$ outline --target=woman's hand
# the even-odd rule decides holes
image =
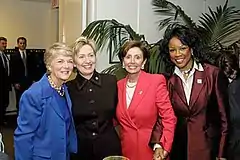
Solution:
[[[156,148],[153,156],[153,160],[162,160],[166,159],[167,155],[168,157],[168,152],[166,151],[162,148]]]

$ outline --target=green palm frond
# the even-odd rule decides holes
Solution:
[[[125,77],[127,73],[126,73],[125,69],[123,69],[121,64],[119,63],[117,64],[115,64],[103,70],[102,73],[106,73],[114,75],[116,75],[117,79],[119,80]]]
[[[107,47],[109,53],[113,55],[114,56],[116,56],[119,50],[120,46],[122,46],[126,41],[131,40],[145,40],[144,35],[137,34],[130,26],[131,25],[124,25],[113,19],[111,20],[100,20],[94,21],[88,25],[86,29],[83,31],[82,35],[92,39],[96,42],[97,48],[97,50],[100,50],[106,47]]]
[[[181,7],[174,4],[166,0],[152,0],[153,9],[156,14],[162,17],[167,17],[165,18],[161,18],[159,21],[159,28],[160,30],[164,28],[169,25],[176,23],[177,23],[189,26],[190,27],[195,27],[195,24],[191,18],[183,11]]]
[[[222,8],[222,6],[217,6],[216,11],[212,10],[209,6],[209,13],[203,13],[199,20],[200,24],[199,28],[201,32],[200,32],[204,37],[205,43],[209,46],[213,47],[214,48],[220,48],[223,46],[225,47],[230,45],[234,43],[240,39],[240,10],[236,10],[236,8],[234,7],[230,7],[228,6],[228,2],[227,0],[225,4]]]
[[[150,52],[150,57],[148,61],[148,69],[147,69],[149,73],[164,73],[166,69],[165,62],[163,59],[163,58],[160,54],[160,47],[159,43],[154,43],[156,44],[153,44],[149,50]]]

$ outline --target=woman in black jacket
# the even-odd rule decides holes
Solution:
[[[114,127],[113,120],[115,118],[115,114],[117,102],[117,82],[115,76],[107,74],[103,74],[99,73],[95,70],[96,62],[96,51],[94,42],[84,37],[80,37],[75,43],[73,47],[74,53],[74,59],[76,66],[77,70],[77,74],[76,78],[68,83],[68,87],[72,103],[73,116],[75,124],[78,137],[78,151],[77,155],[73,155],[72,159],[81,160],[101,160],[105,157],[113,155],[121,155],[121,150],[120,141]]]

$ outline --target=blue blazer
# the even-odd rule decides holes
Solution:
[[[41,80],[35,83],[26,91],[23,94],[20,101],[20,108],[19,115],[17,121],[18,126],[17,127],[14,134],[15,160],[44,160],[48,159],[55,160],[65,160],[69,158],[69,152],[77,153],[77,140],[73,118],[71,122],[69,132],[67,133],[66,125],[61,111],[59,106],[53,93],[54,93],[48,81],[46,74],[41,78]],[[67,106],[70,112],[70,116],[72,117],[72,113],[71,109],[72,105],[66,86],[64,85],[65,94],[67,102]],[[69,135],[67,139],[67,134]]]

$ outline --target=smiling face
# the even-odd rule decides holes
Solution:
[[[146,61],[144,59],[143,52],[137,47],[132,47],[134,48],[130,48],[127,52],[124,58],[123,59],[123,64],[125,67],[126,71],[130,74],[138,74],[140,72],[142,65],[143,67]]]
[[[191,68],[192,64],[192,60],[191,49],[186,45],[182,44],[182,42],[176,37],[174,37],[170,39],[168,47],[169,49],[170,58],[173,63],[181,70],[186,70]]]
[[[78,53],[75,56],[75,63],[77,68],[79,72],[84,78],[89,79],[91,78],[94,72],[96,64],[96,57],[95,53],[93,49],[90,45],[86,44],[80,48]]]
[[[73,58],[69,56],[60,55],[55,57],[54,57],[51,62],[49,67],[50,73],[50,75],[55,84],[59,86],[69,78],[72,72],[73,68]]]

